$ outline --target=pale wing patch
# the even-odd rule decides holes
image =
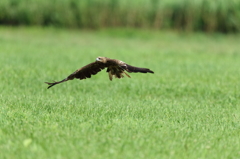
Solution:
[[[125,64],[126,66],[126,63],[122,61],[119,61],[120,64]]]

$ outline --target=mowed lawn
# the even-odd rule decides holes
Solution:
[[[240,39],[240,35],[231,35],[192,33],[184,33],[123,29],[114,29],[93,31],[67,30],[48,28],[14,28],[0,27],[0,140],[0,158],[56,158],[60,159],[77,158],[96,158],[135,159],[146,158],[150,159],[163,158],[184,159],[188,158],[195,159],[212,158],[210,159],[240,158]],[[62,80],[77,69],[95,60],[97,56],[103,56],[119,59],[131,65],[149,68],[153,70],[155,74],[137,74],[131,73],[131,78],[116,79],[110,81],[105,70],[86,80],[75,80],[66,82],[47,89],[45,82]]]

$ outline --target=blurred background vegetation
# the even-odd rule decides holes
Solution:
[[[120,27],[164,29],[169,29],[189,31],[224,32],[222,33],[236,32],[240,32],[240,0],[130,0],[52,0],[0,0],[0,25],[24,25],[47,26],[53,26],[71,28],[89,28],[93,29],[104,28]]]

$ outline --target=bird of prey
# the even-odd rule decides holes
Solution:
[[[112,82],[113,77],[119,78],[123,78],[124,76],[122,75],[125,75],[130,78],[130,77],[125,71],[129,72],[127,73],[133,73],[131,72],[137,73],[135,72],[148,73],[154,73],[154,72],[147,68],[141,68],[129,65],[122,61],[116,59],[112,59],[105,57],[97,57],[95,62],[93,62],[77,70],[71,74],[66,78],[60,81],[51,83],[49,82],[44,82],[49,85],[48,88],[50,88],[55,85],[60,83],[65,82],[69,80],[73,80],[75,78],[82,80],[82,79],[91,78],[91,75],[95,75],[96,74],[102,70],[106,68],[107,68],[106,72],[109,74],[109,78]]]

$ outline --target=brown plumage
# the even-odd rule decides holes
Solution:
[[[49,88],[55,85],[69,80],[73,80],[75,78],[82,80],[82,79],[91,78],[91,75],[95,75],[96,74],[102,70],[106,68],[109,75],[109,79],[112,80],[113,78],[114,77],[119,78],[123,78],[124,76],[125,75],[130,78],[130,77],[125,71],[129,72],[130,73],[134,72],[134,73],[138,72],[145,73],[155,73],[149,69],[145,68],[141,68],[129,65],[122,61],[105,57],[98,57],[95,62],[89,64],[77,70],[71,74],[66,78],[60,81],[51,83],[49,82],[44,82],[49,85],[48,88]]]

